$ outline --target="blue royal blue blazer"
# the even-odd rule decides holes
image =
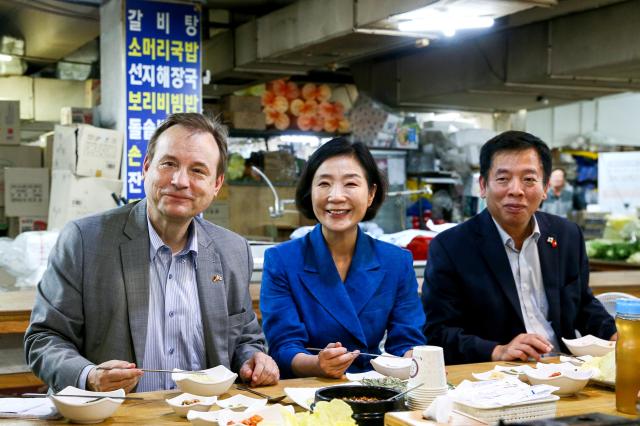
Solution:
[[[263,326],[271,355],[277,363],[283,378],[294,376],[291,367],[292,360],[297,353],[310,353],[305,347],[324,348],[328,343],[340,341],[347,349],[380,354],[379,344],[387,331],[384,347],[388,353],[401,356],[412,347],[425,344],[425,338],[422,332],[425,318],[418,294],[411,252],[393,245],[376,240],[359,230],[353,259],[344,284],[341,279],[321,231],[322,226],[318,225],[304,237],[283,243],[266,251],[260,298]],[[371,371],[370,358],[358,357],[349,368],[349,372]]]

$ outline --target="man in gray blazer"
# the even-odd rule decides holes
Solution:
[[[222,186],[227,156],[225,128],[199,114],[173,114],[158,128],[149,142],[143,166],[146,199],[104,213],[72,221],[63,229],[49,260],[49,265],[39,285],[30,325],[25,336],[25,351],[28,362],[35,374],[57,392],[68,385],[95,390],[118,389],[145,391],[176,387],[168,375],[145,373],[135,367],[194,370],[223,365],[239,373],[243,381],[256,385],[275,384],[280,375],[275,362],[265,354],[265,340],[253,309],[248,287],[253,265],[247,241],[232,232],[197,217],[213,200]]]

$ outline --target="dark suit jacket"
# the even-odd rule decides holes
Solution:
[[[494,347],[499,344],[506,344],[519,334],[526,332],[513,276],[503,242],[487,209],[468,221],[440,234],[431,242],[422,294],[426,317],[425,334],[429,344],[443,347],[446,363],[453,364],[489,361]],[[549,319],[557,337],[575,338],[575,330],[609,340],[616,330],[614,321],[593,295],[588,285],[589,271],[583,236],[577,225],[557,216],[537,211],[536,216],[541,234],[537,243],[544,286],[549,305]],[[555,249],[547,240],[552,236],[558,244]],[[561,350],[567,351],[561,341]]]
[[[264,330],[268,341],[270,353],[279,365],[282,377],[292,377],[291,362],[297,353],[309,353],[304,347],[324,347],[331,342],[340,342],[348,349],[371,353],[380,353],[378,346],[386,331],[385,351],[401,356],[412,347],[426,343],[421,330],[424,323],[424,314],[421,308],[411,254],[406,250],[372,238],[359,230],[353,259],[346,279],[343,284],[319,226],[304,237],[281,244],[266,251],[260,299]],[[358,357],[350,367],[348,372],[359,372],[371,369],[370,358]]]
[[[149,307],[149,239],[145,200],[110,211],[73,221],[64,227],[49,258],[49,265],[39,285],[30,325],[25,335],[25,351],[28,363],[36,375],[57,392],[68,385],[75,386],[84,367],[113,359],[131,361],[143,367]],[[198,237],[197,282],[206,352],[206,367],[213,367],[221,364],[236,371],[257,351],[265,351],[264,338],[253,309],[248,287],[252,268],[252,260],[248,242],[236,234],[199,218],[194,218]]]

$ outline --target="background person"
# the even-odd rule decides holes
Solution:
[[[563,217],[568,218],[571,212],[575,210],[581,210],[585,207],[579,201],[578,196],[570,185],[566,181],[566,174],[564,170],[560,168],[556,168],[551,173],[549,181],[549,188],[547,192],[547,196],[540,208],[541,211]]]
[[[424,333],[431,344],[444,347],[445,361],[450,364],[533,358],[537,360],[553,349],[567,351],[560,337],[575,338],[575,330],[605,339],[617,338],[614,320],[594,297],[588,285],[589,271],[583,236],[577,225],[557,216],[537,211],[547,192],[551,165],[551,156],[548,146],[534,135],[510,130],[495,137],[483,145],[480,155],[480,185],[482,197],[486,198],[487,208],[466,222],[440,234],[431,242],[422,295],[427,320]]]
[[[358,222],[373,219],[384,198],[386,183],[370,153],[362,143],[351,143],[343,138],[336,138],[322,145],[311,157],[299,181],[296,193],[296,206],[306,217],[318,220],[319,224],[304,237],[281,244],[266,251],[260,301],[264,328],[270,350],[284,377],[299,376],[341,377],[345,371],[356,372],[370,370],[370,358],[358,357],[358,351],[380,354],[379,345],[386,333],[385,350],[393,355],[410,356],[412,347],[426,343],[421,331],[425,319],[417,293],[417,285],[411,252],[374,239],[359,230]],[[306,351],[306,347],[326,348],[319,353]]]
[[[137,368],[198,370],[223,365],[239,373],[242,379],[256,385],[277,383],[279,375],[275,362],[265,354],[264,337],[253,310],[248,287],[253,265],[247,241],[231,232],[197,217],[213,200],[223,184],[227,153],[225,128],[199,114],[185,113],[171,115],[156,131],[149,142],[143,165],[146,199],[104,213],[72,221],[63,229],[51,254],[48,267],[39,285],[29,327],[25,335],[25,351],[31,370],[56,392],[68,386],[104,391],[118,389],[148,391],[176,387],[168,374],[145,374]]]

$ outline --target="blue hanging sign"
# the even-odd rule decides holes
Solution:
[[[169,114],[181,112],[200,112],[202,108],[201,81],[201,34],[200,29],[201,15],[200,6],[143,0],[127,0],[125,13],[126,41],[126,102],[125,187],[126,196],[129,201],[144,198],[142,167],[148,141],[157,127]]]

